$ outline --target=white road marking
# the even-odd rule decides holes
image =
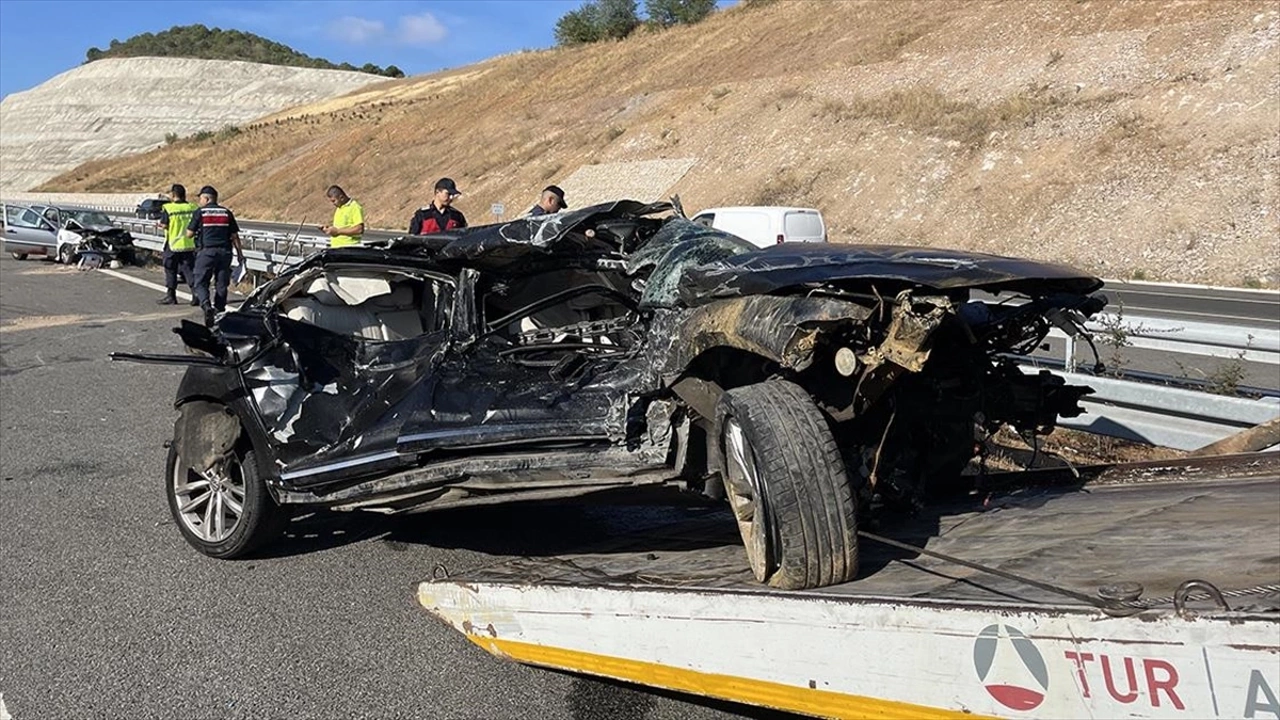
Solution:
[[[162,292],[166,292],[166,288],[163,285],[132,276],[124,273],[104,268],[98,268],[97,272],[106,274],[135,284]],[[177,290],[175,295],[182,300],[189,302],[192,298],[191,294],[181,290]],[[242,293],[229,289],[228,292],[229,296],[240,296]]]
[[[3,699],[3,693],[0,693],[0,720],[12,720],[12,715],[8,712]]]
[[[97,271],[129,282],[159,291],[163,293],[167,290],[163,285],[131,276],[127,274],[104,268],[99,268]],[[176,296],[181,299],[188,302],[192,299],[191,294],[180,290],[176,292]]]

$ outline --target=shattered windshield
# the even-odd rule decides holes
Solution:
[[[98,211],[79,210],[70,212],[70,219],[74,220],[82,226],[86,227],[95,226],[109,226],[113,225],[110,219],[105,213]]]
[[[629,258],[627,268],[628,274],[635,274],[648,267],[654,267],[644,286],[640,301],[640,308],[671,308],[679,304],[678,284],[687,269],[755,250],[753,245],[733,235],[677,217],[667,221],[646,244]]]

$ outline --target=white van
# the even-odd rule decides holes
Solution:
[[[819,210],[810,208],[767,206],[739,206],[705,209],[692,218],[693,222],[725,231],[742,238],[759,247],[768,247],[785,242],[826,242],[827,238],[824,221]]]

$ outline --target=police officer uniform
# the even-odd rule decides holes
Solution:
[[[200,189],[200,195],[209,197],[211,201],[194,211],[187,229],[195,240],[196,252],[194,271],[196,284],[194,292],[205,314],[206,324],[212,324],[214,314],[225,310],[231,271],[233,246],[239,251],[238,242],[239,227],[232,212],[217,203],[217,191],[209,185]],[[210,280],[214,283],[212,300],[210,296]],[[242,250],[239,257],[243,261]]]
[[[175,304],[178,279],[180,274],[184,283],[191,288],[193,296],[191,305],[199,305],[195,295],[194,265],[195,259],[195,242],[193,238],[186,237],[185,232],[198,205],[186,200],[185,187],[175,184],[170,190],[175,199],[163,205],[159,221],[165,232],[165,244],[163,252],[163,266],[165,273],[166,295],[159,304]]]
[[[543,195],[550,193],[558,199],[559,210],[566,210],[568,207],[564,192],[559,186],[551,185],[543,189]],[[527,214],[534,217],[548,214],[552,214],[553,211],[549,211],[544,208],[540,202],[530,209]]]
[[[435,233],[467,227],[466,217],[458,210],[447,203],[441,208],[434,199],[430,205],[418,209],[412,217],[409,226],[409,233],[414,235]],[[437,195],[443,191],[448,193],[450,199],[461,194],[452,178],[442,178],[435,184],[435,191]]]

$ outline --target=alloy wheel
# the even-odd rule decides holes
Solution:
[[[172,488],[178,509],[178,518],[188,530],[204,542],[217,543],[226,540],[236,529],[244,513],[245,483],[240,463],[233,459],[224,459],[205,471],[198,472],[181,462],[175,463],[172,481]]]
[[[725,419],[722,434],[722,445],[725,457],[726,478],[725,483],[729,502],[738,524],[751,568],[756,578],[763,582],[773,570],[769,555],[767,509],[764,502],[760,477],[753,448],[743,429],[736,419],[730,416]]]

